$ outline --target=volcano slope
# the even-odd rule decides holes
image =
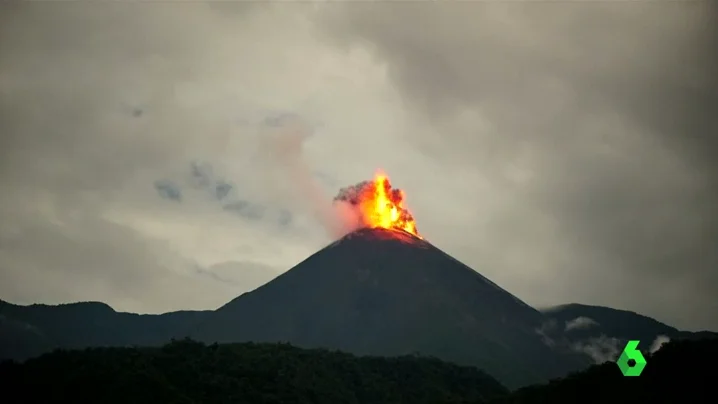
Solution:
[[[287,342],[303,347],[321,347],[368,355],[400,355],[417,353],[483,369],[511,388],[544,381],[587,365],[586,358],[557,352],[545,344],[536,331],[545,319],[544,315],[429,243],[406,232],[376,228],[358,230],[329,245],[274,280],[255,290],[241,295],[209,315],[191,334],[193,338],[207,342]]]

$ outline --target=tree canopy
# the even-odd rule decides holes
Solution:
[[[414,356],[392,357],[360,357],[340,352],[316,349],[302,349],[286,344],[205,344],[186,339],[174,341],[162,347],[89,348],[84,350],[57,350],[22,363],[7,361],[0,364],[0,380],[3,386],[3,403],[135,403],[192,404],[207,403],[278,404],[551,404],[599,403],[612,404],[647,402],[705,403],[717,401],[710,366],[718,360],[718,339],[671,341],[653,355],[646,355],[647,365],[640,377],[623,377],[615,363],[608,362],[545,384],[527,387],[511,392],[477,368],[454,365],[434,358]]]
[[[377,357],[357,357],[349,354],[324,350],[305,350],[286,344],[256,344],[252,343],[208,345],[190,340],[178,340],[159,348],[90,348],[80,351],[58,350],[23,363],[5,362],[0,367],[0,379],[7,388],[3,393],[19,402],[118,403],[187,403],[298,404],[308,403],[351,404],[405,403],[409,404],[461,402],[483,403],[508,391],[497,381],[475,368],[458,366],[436,359],[411,356],[389,358]]]

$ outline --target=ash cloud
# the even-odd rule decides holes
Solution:
[[[303,210],[307,211],[322,225],[328,236],[335,239],[341,237],[356,228],[358,220],[354,210],[344,204],[331,203],[329,198],[323,191],[320,184],[315,178],[303,150],[305,143],[313,134],[313,128],[306,120],[295,114],[284,113],[265,118],[263,128],[261,132],[260,152],[272,162],[273,167],[278,167],[282,175],[286,177],[290,186],[288,196],[296,197]]]
[[[360,228],[367,227],[372,221],[366,217],[360,208],[360,201],[366,197],[371,197],[376,191],[374,181],[366,180],[340,189],[334,199],[329,199],[316,178],[304,153],[304,145],[313,134],[313,129],[307,121],[298,115],[284,113],[276,116],[270,116],[265,119],[261,136],[262,149],[270,155],[275,167],[279,167],[292,184],[290,195],[297,196],[303,206],[323,227],[329,237],[336,239]],[[386,194],[397,204],[404,200],[402,190],[393,188],[388,178],[384,184]],[[409,211],[399,207],[399,220],[413,221],[413,217]]]

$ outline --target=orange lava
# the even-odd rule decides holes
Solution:
[[[399,229],[407,232],[421,239],[423,239],[417,230],[415,220],[404,204],[404,200],[405,196],[403,191],[399,189],[393,189],[386,174],[378,172],[375,176],[370,186],[366,187],[361,194],[358,206],[361,211],[367,226],[376,228],[395,229]]]

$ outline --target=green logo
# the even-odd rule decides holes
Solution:
[[[640,376],[646,365],[646,360],[640,351],[636,349],[640,341],[636,340],[629,340],[618,360],[617,364],[624,376]],[[629,360],[633,360],[635,363],[632,367],[629,363]]]

